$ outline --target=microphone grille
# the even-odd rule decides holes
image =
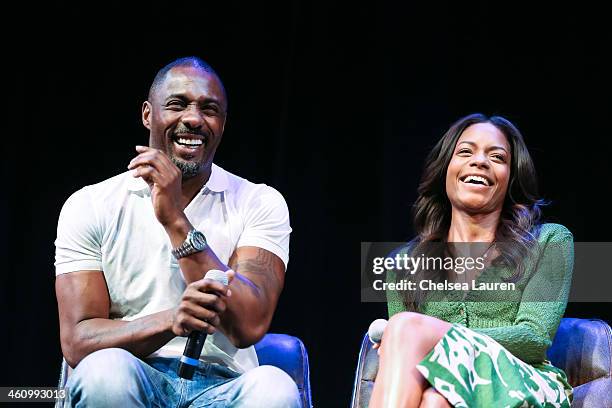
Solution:
[[[226,273],[223,271],[215,269],[211,269],[213,270],[209,270],[206,274],[204,278],[214,280],[223,284],[223,285],[227,285],[228,283],[228,279]]]
[[[383,335],[383,333],[387,324],[388,323],[386,319],[375,319],[370,325],[368,331],[368,335],[371,342],[376,343],[380,343]]]

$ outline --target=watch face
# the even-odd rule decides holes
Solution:
[[[196,250],[201,251],[205,249],[207,245],[206,239],[203,233],[199,231],[195,230],[191,235],[191,241],[193,246]]]

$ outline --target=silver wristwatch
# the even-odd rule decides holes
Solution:
[[[191,229],[188,233],[185,241],[181,245],[176,248],[172,249],[172,254],[177,260],[179,259],[197,252],[200,252],[204,250],[208,247],[206,239],[203,233],[195,229]]]

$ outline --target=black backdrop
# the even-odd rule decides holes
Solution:
[[[54,286],[54,241],[57,216],[64,201],[74,190],[124,171],[134,153],[133,146],[148,141],[140,120],[140,107],[156,70],[178,56],[199,55],[212,64],[226,83],[230,104],[228,123],[216,162],[232,172],[273,186],[283,193],[289,205],[293,230],[286,285],[270,331],[294,334],[305,341],[310,357],[313,398],[318,407],[348,406],[360,339],[372,319],[386,316],[385,305],[359,303],[359,241],[399,241],[412,237],[410,213],[425,153],[453,120],[473,111],[505,115],[519,125],[534,156],[544,196],[553,202],[546,212],[548,220],[563,223],[574,233],[576,241],[610,241],[609,203],[604,193],[610,191],[610,64],[607,58],[610,42],[603,11],[585,2],[571,6],[457,2],[404,5],[393,3],[367,4],[293,0],[271,4],[174,2],[163,5],[142,4],[138,10],[101,1],[93,8],[60,2],[38,6],[23,3],[17,11],[5,11],[3,19],[16,24],[3,35],[6,41],[4,87],[10,113],[3,119],[1,232],[2,271],[1,276],[3,362],[1,385],[54,385],[61,357]],[[612,318],[609,304],[569,304],[567,316]]]

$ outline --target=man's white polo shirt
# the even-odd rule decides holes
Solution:
[[[186,285],[177,262],[171,254],[171,243],[164,229],[155,217],[148,185],[140,178],[134,178],[129,171],[97,184],[85,187],[73,194],[65,203],[60,214],[56,242],[56,275],[83,270],[103,270],[111,300],[110,317],[115,319],[131,320],[177,306]],[[287,205],[279,192],[264,184],[256,184],[232,174],[213,164],[211,175],[207,183],[185,209],[185,214],[194,227],[204,233],[210,246],[221,261],[226,264],[237,247],[256,246],[274,253],[287,265],[289,254],[289,238],[291,230]],[[241,373],[259,365],[254,348],[236,349],[222,333],[218,332],[207,338],[200,360],[222,364]],[[150,356],[181,356],[184,350],[186,338],[178,336]]]

